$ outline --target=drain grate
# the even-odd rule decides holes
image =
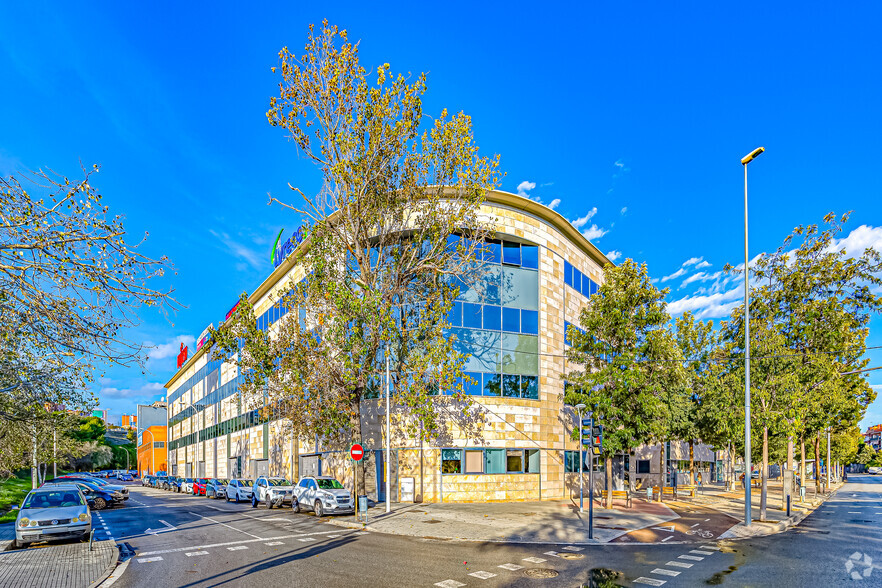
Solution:
[[[545,579],[557,577],[560,573],[555,570],[547,568],[530,568],[524,570],[524,575],[531,578],[541,579]]]

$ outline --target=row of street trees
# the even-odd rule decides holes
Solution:
[[[847,252],[836,247],[835,238],[848,218],[826,215],[823,226],[798,226],[775,253],[761,256],[751,269],[750,335],[751,341],[751,419],[755,457],[762,467],[761,519],[765,519],[769,456],[784,462],[779,449],[795,441],[800,445],[801,477],[805,480],[806,442],[814,457],[820,456],[824,435],[829,428],[840,441],[839,455],[848,463],[857,451],[854,430],[875,395],[862,374],[869,360],[864,357],[870,317],[882,308],[882,298],[873,292],[879,287],[880,256],[877,251]],[[698,320],[689,311],[672,321],[663,300],[669,291],[655,288],[644,265],[627,260],[618,267],[606,266],[604,283],[580,314],[580,330],[571,327],[568,357],[575,369],[569,374],[565,400],[569,404],[585,403],[605,427],[604,450],[608,485],[611,481],[611,457],[646,443],[700,439],[720,449],[742,450],[744,434],[744,306],[733,308],[730,318],[716,325]],[[728,267],[726,271],[738,273],[744,270]]]

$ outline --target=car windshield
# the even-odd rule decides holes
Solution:
[[[280,478],[282,479],[268,479],[268,482],[270,486],[290,486],[291,484],[286,479]]]
[[[220,484],[227,485],[229,482],[229,480],[227,479],[219,479],[216,481]]]
[[[195,482],[199,484],[204,484],[208,481],[205,479],[196,479]]]
[[[335,479],[317,479],[316,481],[320,489],[328,490],[333,489],[342,489],[344,488],[340,482]]]
[[[251,480],[239,480],[240,485],[244,487],[249,487],[253,486],[253,481]]]
[[[187,483],[192,483],[194,480],[191,478],[186,478],[185,481]]]
[[[47,491],[33,492],[28,495],[25,500],[22,507],[24,509],[34,509],[64,507],[83,505],[85,504],[79,492],[75,489],[55,489]]]

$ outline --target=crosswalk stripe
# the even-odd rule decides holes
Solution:
[[[661,568],[656,568],[650,573],[661,575],[670,576],[674,577],[682,573],[678,571],[669,570]]]

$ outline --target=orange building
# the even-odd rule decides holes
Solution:
[[[122,427],[129,428],[136,428],[137,424],[137,415],[127,415],[123,414],[121,422]]]
[[[167,471],[167,427],[163,425],[157,425],[145,429],[141,434],[141,442],[137,451],[138,469],[141,475],[152,475],[159,471]]]

